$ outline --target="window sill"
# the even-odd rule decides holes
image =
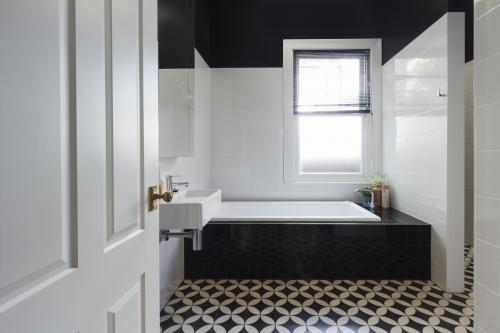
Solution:
[[[284,182],[286,184],[326,184],[324,185],[331,184],[343,184],[362,185],[370,185],[371,183],[370,181],[365,179],[361,180],[299,180],[285,179]]]

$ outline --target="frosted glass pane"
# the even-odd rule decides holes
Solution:
[[[363,134],[363,123],[361,114],[352,116],[308,116],[299,118],[299,149],[300,173],[305,174],[325,174],[348,173],[357,174],[362,172],[362,156],[363,146],[362,142]]]

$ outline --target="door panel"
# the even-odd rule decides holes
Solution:
[[[143,291],[142,278],[141,281],[137,283],[120,298],[108,311],[108,333],[135,333],[144,332],[144,328],[145,326],[143,312],[144,312]]]
[[[137,0],[106,0],[106,59],[107,111],[108,181],[108,240],[133,231],[140,227],[140,214],[141,172],[140,136],[141,104],[140,87],[141,83],[140,68],[140,53],[142,38],[140,34],[140,14],[142,10],[142,2]]]
[[[71,166],[74,162],[74,99],[74,49],[68,40],[73,30],[73,8],[64,1],[53,1],[51,6],[35,0],[26,1],[4,2],[0,5],[0,12],[8,11],[10,15],[3,17],[0,23],[2,51],[0,55],[1,71],[1,101],[0,142],[2,161],[0,165],[0,264],[2,268],[0,276],[0,303],[4,302],[37,283],[45,281],[74,265],[75,237],[74,184],[75,174]],[[18,17],[31,15],[31,13],[40,13],[30,30]],[[6,31],[17,31],[16,36],[8,35]],[[25,251],[28,243],[30,251]]]

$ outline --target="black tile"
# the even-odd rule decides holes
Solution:
[[[319,278],[332,279],[352,279],[367,278],[376,279],[421,278],[428,279],[430,270],[430,245],[428,241],[430,230],[426,224],[378,224],[374,225],[356,224],[305,225],[301,224],[209,224],[204,229],[204,246],[202,251],[192,251],[190,243],[185,242],[185,274],[187,278],[199,279],[214,278],[297,279]]]
[[[472,289],[462,294],[450,294],[443,291],[432,282],[424,280],[239,280],[187,280],[176,290],[175,294],[161,313],[161,325],[163,332],[253,332],[335,332],[339,333],[392,332],[423,332],[432,329],[437,332],[473,332],[473,314]],[[473,266],[472,249],[467,248],[465,253],[466,279],[472,283]]]

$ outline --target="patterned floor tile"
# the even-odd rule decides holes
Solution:
[[[161,313],[161,326],[163,332],[202,333],[206,332],[229,333],[245,332],[254,333],[443,333],[473,333],[473,269],[474,263],[473,248],[465,247],[465,292],[461,294],[452,294],[443,291],[431,281],[408,280],[404,281],[388,280],[334,280],[185,280],[178,288]]]

